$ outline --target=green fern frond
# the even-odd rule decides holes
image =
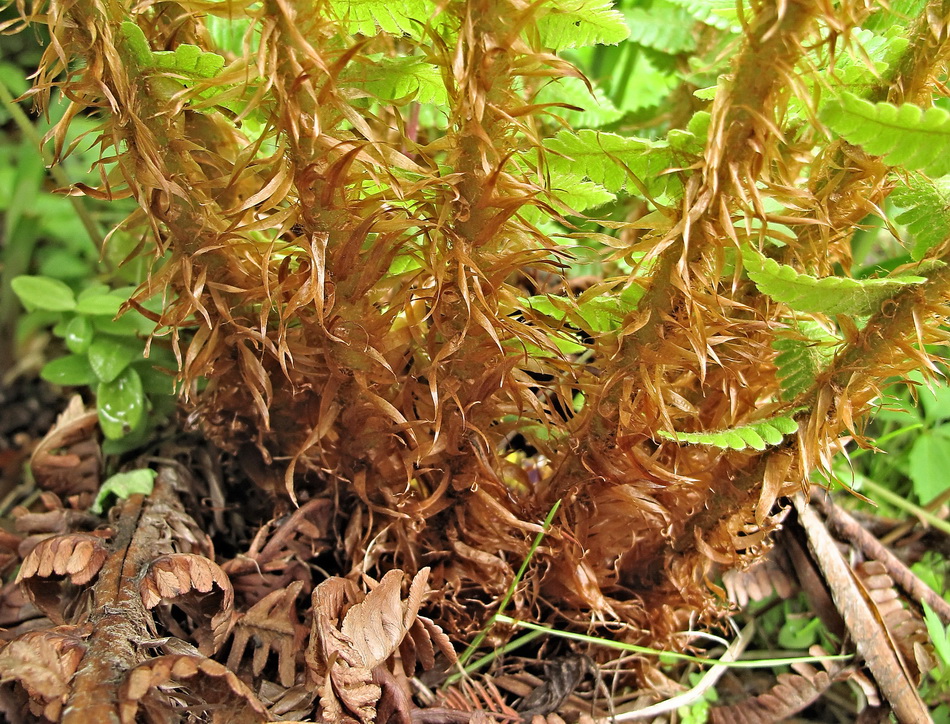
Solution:
[[[632,67],[628,73],[619,75],[611,90],[611,98],[616,106],[626,112],[633,112],[659,104],[680,81],[677,74],[658,67],[644,51],[628,45],[624,49],[637,54]]]
[[[623,116],[623,111],[616,108],[609,98],[599,86],[593,85],[593,96],[586,84],[578,78],[570,77],[562,77],[554,80],[543,87],[534,98],[534,103],[563,103],[583,109],[579,111],[554,107],[551,111],[564,119],[574,128],[597,128],[615,122]]]
[[[631,33],[629,40],[665,53],[674,54],[695,50],[696,43],[693,31],[694,19],[686,9],[665,0],[655,0],[649,8],[637,7],[624,10],[623,13]]]
[[[643,295],[643,290],[637,283],[633,283],[619,294],[596,296],[580,302],[563,296],[551,295],[538,295],[525,298],[521,301],[527,308],[561,322],[567,322],[591,334],[603,333],[618,329],[626,315],[635,310],[639,301]]]
[[[882,3],[876,7],[874,12],[863,22],[863,27],[876,31],[905,26],[922,12],[928,0],[888,0],[888,3]]]
[[[142,29],[135,23],[126,21],[122,23],[120,29],[129,50],[141,67],[159,69],[194,78],[214,78],[225,65],[225,59],[218,54],[202,51],[198,46],[187,44],[180,45],[173,51],[152,51]]]
[[[682,8],[694,19],[721,30],[729,30],[736,33],[741,32],[741,25],[736,1],[732,0],[670,0],[673,4]]]
[[[337,17],[346,22],[349,32],[353,34],[361,34],[369,37],[377,35],[379,29],[397,36],[404,35],[419,38],[426,21],[437,12],[436,4],[427,0],[399,0],[395,2],[384,0],[331,0],[331,6]]]
[[[602,185],[589,181],[580,181],[561,188],[556,187],[551,189],[551,193],[560,201],[573,211],[582,212],[602,206],[616,200],[616,195],[608,191]]]
[[[811,387],[817,377],[832,361],[842,340],[829,332],[819,324],[811,320],[797,320],[790,329],[780,333],[771,346],[778,352],[775,361],[780,388],[780,398],[786,401],[794,399],[800,394]]]
[[[764,450],[767,446],[780,444],[785,436],[798,431],[798,424],[791,416],[777,416],[772,418],[725,430],[689,433],[658,430],[659,437],[684,443],[710,445],[719,448],[740,450],[752,448],[756,450]]]
[[[914,244],[911,253],[912,258],[916,261],[923,259],[929,250],[950,238],[950,177],[933,180],[918,174],[913,174],[906,178],[898,179],[899,184],[892,193],[890,198],[899,206],[904,207],[904,211],[894,218],[897,223],[905,225],[913,237]]]
[[[390,57],[377,54],[366,57],[370,63],[357,66],[351,65],[342,75],[340,81],[343,86],[355,86],[383,102],[400,105],[411,101],[441,105],[447,104],[448,100],[443,80],[439,69],[417,56],[401,57]]]
[[[743,260],[747,274],[755,283],[759,291],[797,311],[828,314],[869,315],[878,311],[882,302],[896,294],[908,285],[924,282],[924,277],[904,276],[888,278],[858,280],[842,277],[831,277],[819,278],[799,272],[790,266],[784,265],[766,257],[757,251],[747,247],[742,252]]]
[[[614,9],[610,0],[555,0],[546,7],[547,13],[538,17],[538,28],[542,44],[558,51],[569,48],[583,47],[601,44],[615,45],[626,39],[630,33],[622,13]]]
[[[868,154],[883,156],[888,165],[901,165],[910,170],[921,170],[934,177],[950,174],[950,112],[936,107],[924,110],[913,104],[894,105],[884,102],[874,104],[846,91],[836,99],[826,104],[821,113],[822,120],[833,130],[850,143],[862,146]]]
[[[637,178],[654,196],[666,192],[668,187],[678,184],[675,175],[663,174],[674,165],[672,153],[665,142],[656,142],[620,136],[615,134],[582,129],[576,133],[564,130],[543,142],[548,152],[545,157],[552,177],[552,185],[565,188],[585,177],[614,193],[627,189],[635,192],[638,188],[632,179]]]

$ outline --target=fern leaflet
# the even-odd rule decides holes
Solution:
[[[741,32],[741,26],[737,4],[732,0],[669,0],[674,4],[683,8],[693,18],[713,27],[723,30],[729,30],[736,33]]]
[[[354,70],[353,65],[341,75],[341,83],[358,87],[383,102],[400,105],[413,101],[441,105],[448,103],[444,82],[438,69],[419,56],[399,57],[389,57],[378,54],[366,57],[373,63],[359,66]]]
[[[777,416],[742,426],[725,430],[689,433],[679,432],[657,431],[661,437],[683,443],[710,445],[719,448],[741,450],[751,448],[763,451],[767,446],[781,443],[785,436],[798,431],[798,423],[790,416]]]
[[[560,116],[574,128],[596,128],[619,120],[623,115],[623,111],[617,109],[601,88],[597,85],[593,85],[593,96],[584,82],[574,77],[563,77],[554,80],[543,87],[534,98],[535,103],[563,103],[583,109],[576,110],[553,107],[550,112]]]
[[[615,134],[582,129],[576,133],[563,131],[543,142],[548,152],[546,158],[553,182],[557,186],[566,187],[585,177],[614,193],[627,189],[637,190],[636,177],[654,196],[666,192],[670,186],[676,186],[675,176],[663,174],[673,165],[673,155],[665,142],[624,137]]]
[[[914,173],[910,178],[899,180],[900,184],[891,195],[891,199],[906,210],[895,217],[895,221],[906,226],[913,236],[914,240],[911,256],[916,261],[922,260],[929,250],[950,238],[950,177],[933,180]]]
[[[786,401],[794,399],[800,394],[811,387],[818,375],[831,363],[842,340],[826,330],[819,324],[811,320],[800,320],[795,322],[793,328],[780,333],[771,346],[778,352],[775,361],[780,388],[780,398]]]
[[[173,51],[152,51],[142,29],[135,23],[126,21],[121,24],[121,30],[130,51],[137,62],[144,68],[155,68],[194,78],[214,78],[225,65],[225,59],[218,54],[202,51],[197,45],[181,44]]]
[[[913,104],[894,105],[886,102],[872,103],[846,91],[835,100],[826,104],[821,113],[822,120],[834,131],[851,143],[862,146],[868,154],[884,156],[884,161],[891,165],[901,165],[910,170],[921,170],[934,177],[950,174],[950,112],[936,107],[924,110]]]
[[[346,22],[349,32],[353,34],[360,34],[370,37],[377,35],[378,28],[397,37],[405,34],[414,37],[420,37],[426,20],[436,14],[436,4],[427,0],[400,0],[396,2],[388,2],[384,0],[331,0],[331,6],[338,17]]]
[[[686,9],[665,0],[655,0],[648,9],[639,6],[624,11],[624,15],[631,32],[629,40],[665,53],[674,54],[695,50],[696,42],[693,33],[694,19]]]
[[[569,48],[583,47],[601,44],[616,44],[626,39],[630,33],[622,14],[613,8],[610,0],[557,0],[546,7],[548,12],[538,18],[538,28],[542,43],[546,46],[558,51]]]
[[[746,272],[756,285],[759,291],[797,311],[828,314],[871,315],[878,311],[882,302],[891,297],[908,285],[923,282],[926,278],[907,276],[888,278],[859,280],[842,277],[831,277],[819,278],[798,272],[793,267],[781,264],[746,246],[742,253]]]

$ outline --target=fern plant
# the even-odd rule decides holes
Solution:
[[[637,644],[669,645],[692,613],[712,622],[720,609],[706,576],[712,565],[738,565],[764,545],[779,519],[777,504],[829,462],[891,380],[917,368],[938,371],[950,283],[945,244],[948,113],[943,93],[947,8],[934,0],[915,13],[849,0],[833,4],[674,0],[612,5],[604,0],[455,0],[451,2],[358,0],[138,4],[117,0],[35,0],[23,8],[28,21],[47,23],[54,39],[35,78],[33,96],[42,107],[57,87],[72,105],[52,140],[82,111],[99,113],[102,186],[89,194],[136,198],[139,208],[126,225],[141,227],[153,270],[127,306],[163,295],[159,325],[178,349],[185,404],[210,438],[242,458],[275,497],[329,497],[351,527],[347,541],[373,541],[372,556],[347,549],[354,575],[366,564],[415,572],[431,557],[447,628],[461,633],[478,627],[485,602],[504,594],[513,561],[524,559],[539,521],[561,500],[552,528],[532,562],[548,575],[513,602],[525,615],[550,607],[572,621],[619,620],[631,625],[611,634]],[[894,187],[902,210],[889,224],[913,249],[915,265],[886,277],[852,279],[852,234],[871,215],[882,215]],[[652,72],[650,90],[635,85],[641,73],[608,73],[611,66]]]

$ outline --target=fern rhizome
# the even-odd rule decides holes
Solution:
[[[766,2],[632,2],[626,17],[605,0],[309,0],[126,2],[122,0],[23,0],[23,17],[48,26],[51,38],[32,93],[42,107],[56,88],[69,107],[50,139],[62,158],[70,118],[91,112],[100,119],[102,185],[76,191],[139,202],[125,228],[142,233],[141,253],[154,256],[150,277],[129,304],[161,296],[158,338],[168,337],[179,357],[184,403],[203,430],[284,506],[326,496],[336,507],[345,563],[353,573],[431,567],[440,620],[458,641],[468,641],[503,596],[549,510],[561,506],[531,561],[530,585],[516,591],[508,612],[535,620],[557,611],[561,626],[619,620],[612,638],[669,647],[695,614],[708,624],[726,610],[709,574],[713,566],[736,566],[764,551],[790,497],[853,436],[888,382],[916,368],[938,372],[935,350],[946,343],[948,202],[950,111],[944,93],[948,2]],[[904,267],[872,278],[852,278],[852,233],[895,191],[911,247]],[[575,63],[629,37],[617,86],[591,84]],[[652,72],[651,97],[638,82]]]

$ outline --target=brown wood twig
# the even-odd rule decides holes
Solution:
[[[794,504],[808,541],[808,546],[827,582],[836,606],[860,655],[867,664],[876,682],[900,722],[911,724],[932,721],[928,710],[907,673],[894,644],[869,601],[856,581],[855,576],[817,512],[807,504],[804,495],[796,494]]]
[[[924,582],[886,547],[847,512],[835,504],[828,494],[817,491],[811,495],[811,501],[818,506],[824,515],[828,526],[839,538],[850,542],[860,549],[864,555],[878,561],[884,565],[893,581],[918,603],[926,603],[940,618],[945,625],[950,625],[950,605]]]
[[[139,494],[129,497],[119,508],[113,553],[103,566],[93,590],[94,612],[90,618],[94,633],[89,637],[86,653],[76,672],[62,720],[63,724],[81,724],[87,722],[111,723],[120,721],[118,712],[119,690],[127,672],[145,660],[146,656],[139,644],[154,637],[153,618],[146,609],[139,591],[139,579],[142,571],[156,555],[170,551],[171,536],[167,521],[168,509],[180,506],[173,485],[174,470],[164,467],[156,478],[153,493],[147,498]]]

